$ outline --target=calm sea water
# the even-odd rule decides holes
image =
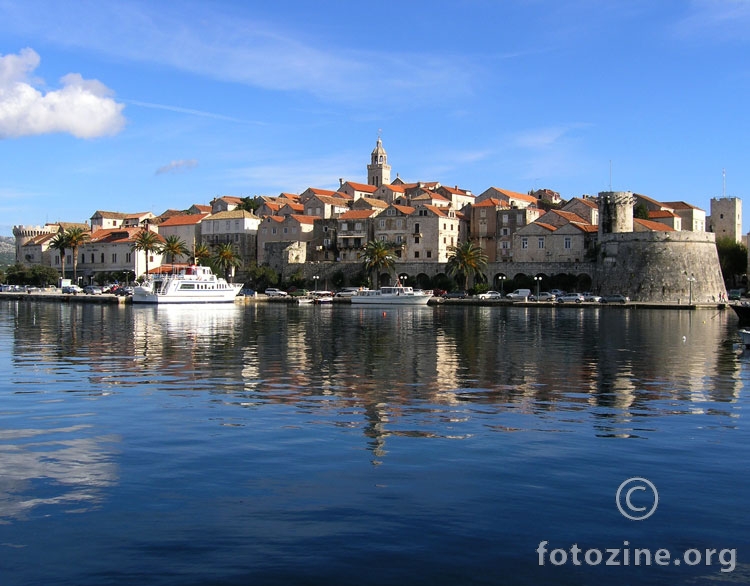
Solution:
[[[495,308],[485,307],[365,308],[268,304],[222,307],[125,307],[4,301],[0,303],[0,582],[10,585],[458,584],[684,584],[749,583],[748,475],[750,356],[737,353],[737,322],[729,312],[684,312],[607,308]],[[647,479],[658,489],[658,506],[648,519],[633,522],[618,511],[616,495],[619,485],[633,476]],[[682,563],[636,565],[621,552],[618,566],[607,565],[607,548],[665,550]],[[648,491],[633,491],[628,511],[651,508],[653,497]],[[537,548],[546,541],[542,565]],[[706,549],[717,550],[707,566]]]

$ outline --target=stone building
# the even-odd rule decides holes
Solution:
[[[739,243],[743,241],[742,224],[742,203],[741,199],[734,197],[723,197],[710,199],[710,216],[708,220],[709,231],[713,232],[717,238],[728,237]]]
[[[223,211],[211,214],[200,221],[200,241],[211,249],[223,244],[232,244],[242,262],[243,266],[247,266],[258,258],[258,230],[262,220],[254,214],[242,209],[233,209],[229,211]]]
[[[158,232],[165,240],[171,236],[175,236],[185,243],[186,247],[190,251],[190,255],[177,257],[173,262],[187,262],[192,259],[196,244],[202,242],[202,221],[210,215],[203,213],[201,214],[189,214],[174,216],[164,221],[158,225]]]

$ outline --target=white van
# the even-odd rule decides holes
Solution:
[[[522,299],[530,297],[531,293],[531,289],[519,289],[507,294],[506,297],[513,300]]]

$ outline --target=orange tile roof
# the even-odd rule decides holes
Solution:
[[[508,204],[500,200],[490,197],[478,203],[472,204],[472,207],[497,207],[508,208]]]
[[[290,201],[284,204],[277,209],[280,209],[284,207],[288,207],[295,211],[302,212],[304,211],[304,205]]]
[[[649,211],[649,219],[662,218],[670,218],[679,217],[677,214],[669,210],[655,210],[653,211]]]
[[[416,209],[416,208],[410,206],[406,206],[397,204],[392,204],[392,207],[397,210],[404,214],[409,215],[413,213]]]
[[[649,220],[640,219],[635,217],[634,222],[646,228],[651,231],[676,231],[671,227],[662,223]]]
[[[287,217],[293,219],[301,224],[314,224],[316,217],[314,216],[301,215],[297,214],[292,214]]]
[[[676,201],[672,202],[664,202],[664,205],[671,208],[675,210],[688,210],[693,209],[702,211],[702,209],[682,201]]]
[[[552,225],[537,221],[532,224],[535,225],[540,226],[551,231],[554,231],[558,228]]]
[[[316,195],[321,196],[333,196],[336,192],[334,191],[315,188],[310,187],[308,190]]]
[[[518,199],[532,203],[538,203],[538,198],[525,194],[508,190],[492,187],[496,191],[504,195],[509,198],[514,199]]]
[[[387,188],[394,192],[405,193],[406,189],[406,185],[400,185],[386,184],[388,185],[383,185],[382,188]]]
[[[200,223],[202,219],[208,216],[209,214],[204,213],[202,214],[196,214],[172,216],[160,223],[160,227],[178,226],[189,225],[194,225]]]
[[[344,183],[349,185],[353,188],[358,191],[362,191],[370,193],[374,193],[378,189],[376,186],[367,184],[358,183],[350,181]]]
[[[593,201],[589,199],[579,198],[580,197],[575,197],[570,200],[569,200],[566,205],[567,205],[575,201],[575,202],[579,202],[589,207],[594,209],[598,209],[598,205]]]
[[[320,201],[326,204],[331,205],[342,207],[342,206],[346,207],[346,200],[342,200],[342,198],[335,197],[323,195],[317,195],[316,198]]]

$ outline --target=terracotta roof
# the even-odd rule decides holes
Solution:
[[[368,209],[364,209],[362,210],[350,210],[340,215],[338,219],[341,220],[348,220],[367,219],[374,216],[378,214],[378,210]]]
[[[507,208],[508,204],[500,200],[490,197],[478,203],[472,204],[472,207],[500,207]]]
[[[272,215],[270,216],[266,216],[264,221],[273,221],[278,223],[282,223],[285,219],[286,218],[282,216],[278,216]]]
[[[32,246],[41,244],[48,240],[54,239],[53,238],[58,235],[55,233],[45,233],[36,236],[25,242],[23,246]]]
[[[679,217],[677,214],[669,210],[655,210],[649,212],[649,219],[666,218],[670,218]]]
[[[130,214],[119,212],[113,212],[97,210],[92,217],[92,218],[98,215],[103,218],[112,219],[121,219],[123,220],[130,216]]]
[[[346,201],[340,198],[322,195],[317,195],[316,198],[320,201],[324,203],[329,205],[333,205],[341,207],[342,206],[346,207]]]
[[[373,193],[379,188],[373,185],[351,182],[352,181],[347,181],[344,183],[349,185],[353,188],[358,191],[362,191],[370,193]]]
[[[593,209],[598,209],[598,205],[593,201],[591,199],[575,197],[573,198],[567,202],[566,206],[573,202],[579,202]]]
[[[543,219],[547,214],[556,214],[563,218],[569,222],[574,223],[588,223],[585,219],[581,217],[574,213],[561,210],[550,210],[539,219]]]
[[[363,197],[359,199],[365,202],[373,207],[382,208],[386,208],[390,205],[381,200],[367,197]]]
[[[90,243],[105,243],[109,244],[124,243],[132,243],[143,228],[139,227],[131,227],[125,228],[124,227],[98,230],[91,235]],[[154,232],[160,242],[165,242],[164,237]]]
[[[241,197],[233,196],[220,196],[215,199],[223,200],[229,203],[236,204],[238,204],[242,202],[242,198]]]
[[[280,199],[289,199],[295,201],[299,200],[299,195],[297,194],[290,193],[286,192],[282,192],[279,196]]]
[[[400,185],[386,184],[388,185],[383,185],[382,188],[386,188],[391,190],[392,191],[401,193],[405,193],[406,189],[406,185]]]
[[[416,208],[410,206],[406,206],[397,204],[393,204],[392,207],[402,213],[408,215],[412,214],[415,210]]]
[[[309,187],[307,191],[309,191],[319,196],[331,196],[335,194],[337,192],[333,191],[316,188]]]
[[[674,202],[664,202],[664,205],[671,208],[675,210],[698,210],[703,211],[702,209],[682,201],[676,201]]]
[[[160,225],[160,227],[191,225],[195,225],[201,222],[201,220],[208,216],[210,214],[205,213],[203,214],[198,214],[182,215],[172,216],[165,220]]]
[[[426,205],[422,206],[422,207],[430,210],[437,215],[441,217],[448,217],[445,211],[449,208],[426,204]]]
[[[285,207],[288,207],[297,212],[303,212],[304,210],[304,206],[305,205],[290,201],[285,203],[278,208],[279,210]]]
[[[348,194],[344,192],[342,192],[338,191],[334,193],[332,197],[334,197],[342,199],[348,201],[353,200],[353,197]]]
[[[312,216],[302,215],[297,214],[293,214],[287,217],[291,218],[302,224],[314,224],[316,217]]]
[[[468,190],[466,190],[456,187],[452,187],[444,186],[443,184],[442,188],[447,191],[454,194],[459,195],[469,196]]]
[[[210,213],[212,209],[210,205],[196,204],[190,207],[193,207],[205,213]]]
[[[575,222],[570,222],[570,226],[571,225],[575,227],[584,232],[591,233],[598,232],[598,226],[592,224]]]
[[[511,199],[519,199],[523,201],[527,201],[531,203],[538,203],[538,198],[525,194],[508,190],[492,187],[492,189],[502,194]]]
[[[676,231],[671,227],[662,223],[649,220],[639,219],[641,218],[635,218],[633,223],[636,223],[651,231]]]
[[[540,226],[546,229],[552,231],[554,231],[558,228],[552,225],[537,221],[532,223],[534,224],[532,225]]]

